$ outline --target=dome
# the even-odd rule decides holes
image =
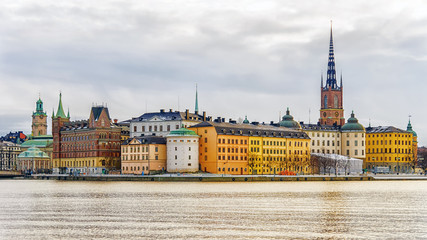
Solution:
[[[199,136],[193,131],[188,129],[181,127],[183,128],[177,129],[179,130],[172,131],[167,135],[169,136]]]
[[[365,129],[359,122],[358,124],[358,119],[356,118],[355,117],[353,110],[350,118],[349,118],[347,122],[341,129],[343,131],[364,131]]]
[[[49,156],[44,152],[39,149],[39,148],[32,146],[27,150],[23,152],[18,155],[18,158],[49,158]]]
[[[301,129],[301,127],[299,123],[294,120],[292,115],[290,115],[290,112],[288,107],[285,115],[282,117],[282,121],[279,122],[279,125],[282,127],[292,128],[297,129]]]
[[[247,116],[245,116],[245,120],[244,118],[243,124],[249,124],[250,123],[248,119],[247,120]]]
[[[414,137],[418,137],[417,136],[416,132],[412,129],[412,126],[410,120],[409,121],[407,126],[407,130],[405,130],[413,134]]]

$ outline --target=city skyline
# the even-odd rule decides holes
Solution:
[[[194,4],[176,4],[166,1],[152,3],[148,1],[126,6],[117,5],[114,0],[95,7],[91,5],[97,1],[85,3],[38,3],[32,0],[17,6],[10,1],[0,12],[6,20],[0,24],[0,43],[1,125],[2,134],[19,129],[30,133],[32,115],[39,92],[49,117],[57,106],[59,91],[63,91],[63,106],[70,109],[71,120],[86,119],[92,103],[107,103],[112,117],[124,120],[141,115],[147,110],[172,109],[177,110],[194,109],[195,84],[198,83],[199,111],[206,111],[209,116],[237,119],[246,115],[250,121],[269,122],[278,120],[288,106],[297,121],[316,123],[319,118],[321,72],[325,76],[328,55],[330,20],[333,20],[334,39],[337,73],[343,75],[344,95],[344,118],[348,119],[353,109],[361,123],[366,127],[370,119],[373,126],[390,125],[406,130],[409,114],[413,115],[412,124],[419,137],[419,146],[425,145],[426,126],[421,124],[426,115],[417,104],[426,85],[421,79],[425,74],[427,32],[421,28],[426,20],[422,13],[424,3],[416,2],[411,4],[386,1],[351,3],[312,2],[306,3],[240,1],[231,4],[223,2]],[[364,14],[351,15],[352,11]]]

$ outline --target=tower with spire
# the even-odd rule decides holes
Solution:
[[[61,157],[61,147],[60,149],[61,143],[61,127],[66,123],[70,121],[69,112],[67,117],[65,114],[62,103],[62,93],[60,93],[59,96],[59,101],[58,108],[56,114],[55,114],[53,110],[52,117],[52,125],[53,145],[53,154],[52,158],[55,159],[60,159]]]
[[[35,137],[43,135],[47,135],[47,115],[45,111],[44,113],[43,106],[43,102],[40,97],[36,103],[36,110],[32,115],[32,136]]]
[[[323,73],[321,79],[321,100],[320,117],[319,121],[321,125],[336,125],[343,126],[345,122],[343,104],[343,92],[342,73],[340,79],[340,83],[338,86],[335,65],[334,48],[333,41],[332,26],[331,22],[330,39],[329,50],[328,65],[326,77],[326,82],[324,85],[323,77]]]

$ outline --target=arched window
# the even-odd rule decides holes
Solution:
[[[336,94],[334,97],[334,108],[338,108],[338,97]]]
[[[328,108],[327,103],[327,97],[325,94],[324,99],[324,107],[325,109]]]

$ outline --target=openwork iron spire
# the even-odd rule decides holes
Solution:
[[[332,26],[332,21],[331,23],[330,41],[329,52],[328,64],[327,75],[326,86],[324,87],[328,88],[330,87],[333,89],[338,89],[337,81],[336,76],[335,62],[334,53],[333,39]]]

